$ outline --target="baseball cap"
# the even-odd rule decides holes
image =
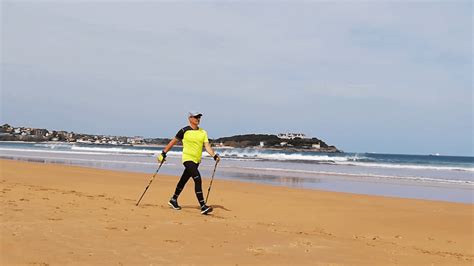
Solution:
[[[188,112],[188,117],[202,116],[202,113],[193,111],[192,112]]]

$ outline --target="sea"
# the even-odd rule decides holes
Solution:
[[[406,198],[466,203],[473,204],[474,186],[474,157],[461,156],[387,154],[362,152],[332,153],[324,153],[309,151],[272,150],[257,148],[239,148],[224,147],[215,149],[221,156],[222,160],[217,166],[213,183],[213,189],[218,189],[218,181],[225,179],[298,188]],[[39,143],[25,142],[0,142],[0,158],[34,162],[63,164],[105,169],[153,174],[158,167],[157,156],[163,151],[164,146],[139,146],[99,144],[43,142]],[[161,168],[160,173],[178,176],[182,175],[183,167],[181,161],[181,147],[175,146],[168,154],[167,160]],[[205,151],[199,168],[204,178],[210,178],[216,165],[213,159]]]

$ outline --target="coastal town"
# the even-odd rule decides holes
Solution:
[[[153,139],[148,139],[138,136],[133,137],[121,136],[100,135],[84,134],[80,134],[72,132],[51,130],[38,128],[24,127],[14,127],[4,123],[0,128],[0,141],[15,141],[38,142],[50,141],[65,142],[87,143],[94,144],[128,145],[143,144],[148,142],[153,143]]]
[[[26,127],[15,127],[8,124],[3,124],[0,128],[0,141],[46,142],[61,142],[91,144],[120,145],[165,145],[171,140],[168,138],[145,138],[141,136],[135,136],[131,137],[125,136],[98,135],[78,133],[66,131],[48,130],[49,129]],[[307,150],[326,152],[341,152],[334,146],[328,145],[320,139],[307,137],[304,133],[280,133],[276,135],[268,134],[253,134],[239,135],[214,139],[210,139],[211,144],[216,147],[222,147],[245,148],[250,147],[264,149]]]

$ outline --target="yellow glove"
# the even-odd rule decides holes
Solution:
[[[162,152],[158,157],[157,159],[159,163],[164,163],[162,162],[166,161],[166,152],[162,151]]]

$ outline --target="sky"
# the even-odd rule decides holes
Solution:
[[[95,134],[172,138],[187,122],[187,111],[199,111],[204,114],[201,124],[211,138],[253,133],[274,134],[285,132],[301,132],[349,152],[369,152],[415,154],[473,155],[473,86],[472,80],[473,48],[472,44],[473,6],[471,1],[206,1],[13,1],[1,0],[1,98],[0,123]]]

